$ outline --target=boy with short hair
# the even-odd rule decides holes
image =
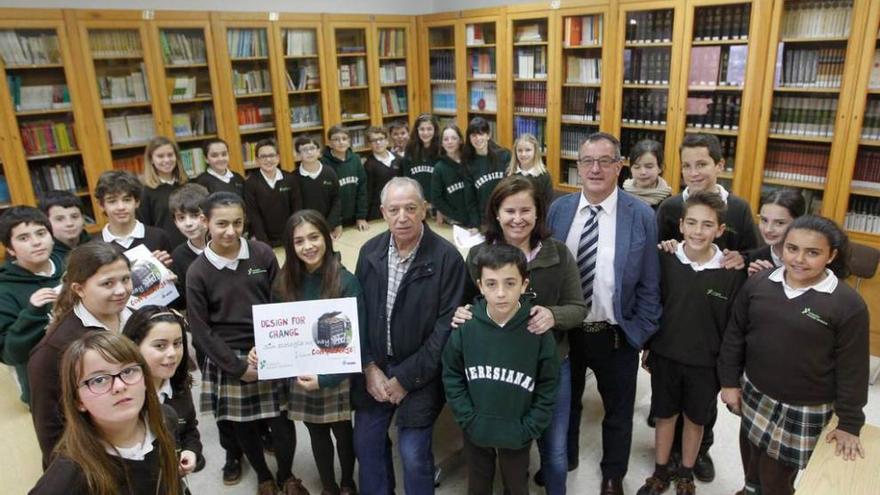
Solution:
[[[274,247],[282,246],[284,237],[284,227],[288,219],[297,211],[302,208],[302,202],[294,175],[281,169],[279,151],[276,141],[270,137],[256,142],[256,151],[259,168],[250,173],[244,183],[243,194],[249,233],[255,239]]]
[[[381,204],[381,192],[384,187],[391,179],[402,175],[400,158],[389,150],[388,131],[379,126],[371,126],[366,132],[371,151],[363,167],[367,176],[368,204],[367,220],[374,220],[383,218],[380,208]]]
[[[27,363],[31,349],[45,336],[45,328],[49,321],[50,311],[59,294],[53,289],[60,284],[64,269],[63,257],[53,252],[53,241],[50,220],[39,210],[33,207],[19,206],[8,209],[0,218],[0,240],[6,249],[6,260],[0,268],[0,352],[0,361],[14,366],[21,389],[21,399],[24,403],[29,404],[29,385],[27,373]]]
[[[390,143],[391,147],[390,151],[400,157],[404,157],[406,148],[410,137],[409,129],[406,121],[402,120],[395,120],[389,125],[388,130],[391,142]]]
[[[464,451],[468,467],[468,493],[491,493],[497,455],[505,488],[513,495],[528,494],[529,452],[532,440],[539,437],[550,423],[555,401],[559,364],[552,332],[536,335],[527,330],[531,302],[523,295],[528,287],[527,261],[521,249],[505,244],[496,244],[485,247],[474,260],[480,275],[477,282],[483,297],[476,299],[472,308],[473,317],[451,334],[443,353],[443,381],[447,400],[457,422],[464,432]]]
[[[49,219],[54,242],[53,252],[57,254],[64,260],[72,249],[91,240],[91,235],[84,228],[85,223],[83,211],[83,204],[80,198],[70,191],[51,190],[41,196],[39,206],[41,210]]]
[[[368,206],[368,192],[367,177],[360,156],[351,150],[351,138],[348,130],[341,125],[334,125],[329,130],[327,134],[328,143],[320,159],[323,164],[329,166],[338,176],[341,226],[355,225],[361,231],[367,230],[370,226],[367,222]]]
[[[715,368],[722,339],[734,298],[746,277],[746,270],[729,270],[722,267],[723,251],[713,242],[724,234],[726,205],[719,194],[703,190],[690,194],[684,204],[679,229],[683,239],[674,253],[661,252],[660,259],[663,308],[659,331],[651,339],[643,356],[643,364],[651,373],[652,395],[652,410],[656,421],[655,442],[656,467],[654,473],[639,491],[637,495],[659,495],[665,492],[674,478],[678,495],[695,494],[694,467],[700,448],[704,427],[710,421],[720,387]],[[683,429],[681,445],[681,467],[673,473],[669,462],[679,416],[683,416]]]
[[[301,160],[298,167],[298,171],[295,175],[303,202],[303,208],[316,210],[324,216],[331,230],[331,235],[335,240],[342,234],[342,225],[340,215],[343,201],[341,197],[343,190],[341,186],[342,181],[331,166],[326,166],[320,159],[320,148],[317,140],[314,136],[305,135],[295,138],[294,147]]]
[[[207,188],[199,184],[193,183],[187,183],[182,186],[172,193],[169,198],[169,209],[173,215],[176,227],[187,240],[175,248],[171,254],[172,260],[172,271],[177,274],[180,285],[185,288],[186,273],[191,263],[202,253],[206,246],[207,225],[200,209],[200,204],[209,194]]]

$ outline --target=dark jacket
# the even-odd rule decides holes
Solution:
[[[346,151],[346,160],[340,160],[333,155],[329,147],[326,147],[321,157],[321,162],[325,165],[330,166],[337,175],[339,183],[340,212],[341,220],[344,225],[354,224],[356,220],[363,220],[367,218],[368,212],[368,191],[367,174],[359,156],[350,149]]]
[[[463,259],[455,247],[425,225],[423,236],[412,264],[401,282],[391,317],[391,329],[393,356],[389,362],[387,354],[386,309],[388,274],[388,253],[391,234],[386,232],[367,241],[360,250],[356,272],[363,289],[367,318],[360,326],[363,366],[374,363],[386,372],[389,377],[395,377],[408,393],[397,410],[397,425],[404,427],[424,427],[433,424],[444,403],[444,395],[440,376],[442,350],[449,335],[451,318],[455,310],[462,302],[467,274]],[[377,402],[367,393],[364,375],[355,375],[352,385],[352,398],[355,408],[379,408],[388,406]]]
[[[66,263],[66,258],[72,250],[72,248],[56,238],[54,238],[53,254],[57,254],[62,261]],[[92,236],[84,229],[80,234],[77,246],[82,245],[92,240]]]
[[[188,450],[198,455],[202,454],[202,444],[198,427],[198,423],[196,411],[190,387],[182,385],[173,389],[173,395],[170,399],[166,399],[163,404],[170,407],[174,412],[176,426],[170,431],[174,434],[179,450]],[[186,366],[186,363],[181,363],[181,366]]]
[[[165,232],[171,245],[165,250],[170,253],[172,249],[181,243],[187,240],[176,226],[174,222],[174,215],[169,208],[169,199],[171,194],[179,188],[180,184],[170,184],[162,183],[154,188],[145,186],[142,194],[137,212],[138,219],[147,226],[157,227]]]

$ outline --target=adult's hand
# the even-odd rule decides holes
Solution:
[[[373,363],[370,363],[364,370],[364,374],[366,379],[367,389],[371,396],[378,402],[388,402],[389,398],[386,389],[387,377],[381,369]]]
[[[407,392],[398,381],[396,377],[393,377],[387,381],[385,387],[387,393],[390,401],[395,404],[400,404],[404,398],[407,394]]]
[[[463,306],[459,306],[456,310],[452,318],[451,326],[454,330],[458,328],[473,317],[473,313],[470,311],[471,305],[470,304]]]
[[[555,318],[552,312],[547,308],[543,306],[533,306],[531,310],[527,328],[529,332],[538,335],[540,335],[546,332],[555,326]]]

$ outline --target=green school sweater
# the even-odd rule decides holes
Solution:
[[[494,163],[489,155],[484,156],[476,155],[466,163],[468,170],[473,181],[477,196],[480,224],[482,224],[490,197],[497,183],[505,177],[507,168],[511,158],[510,152],[505,149],[500,149],[496,154]]]
[[[559,364],[552,332],[536,335],[528,332],[527,325],[531,304],[522,298],[522,306],[504,327],[500,327],[488,317],[485,298],[478,298],[473,305],[473,318],[451,333],[442,355],[443,369],[442,376],[447,400],[457,422],[472,442],[483,447],[518,449],[528,446],[532,439],[538,438],[550,424],[555,402],[558,380]]]
[[[39,289],[56,287],[60,284],[65,268],[62,257],[54,253],[49,257],[55,265],[55,273],[48,277],[35,274],[17,265],[13,259],[8,258],[0,268],[0,361],[15,367],[18,380],[22,388],[21,400],[29,404],[29,384],[27,376],[27,362],[32,348],[43,338],[52,305],[47,304],[39,308],[32,306],[29,301],[31,295]]]
[[[465,177],[464,170],[461,165],[444,156],[435,164],[431,186],[432,205],[437,210],[452,221],[464,227],[479,227],[479,218],[476,194],[471,181]]]
[[[437,160],[437,156],[426,156],[418,160],[413,156],[407,155],[401,158],[401,170],[404,177],[414,178],[421,186],[427,202],[432,204],[431,187],[434,166]]]
[[[366,220],[368,205],[366,172],[361,162],[360,156],[348,149],[344,162],[333,156],[329,148],[325,148],[324,152],[321,158],[322,163],[331,167],[337,173],[339,184],[339,191],[341,206],[341,217],[343,225],[353,224],[356,220]]]
[[[62,261],[66,261],[67,257],[72,250],[72,248],[55,238],[54,241],[53,254],[56,254]],[[79,237],[78,246],[82,245],[88,242],[93,238],[84,228]]]

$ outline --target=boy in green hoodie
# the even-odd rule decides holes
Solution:
[[[49,219],[37,208],[20,206],[11,208],[0,217],[0,240],[6,249],[6,260],[0,268],[0,361],[14,366],[22,392],[20,398],[25,404],[29,403],[29,387],[27,373],[27,363],[31,350],[44,336],[51,308],[58,295],[54,288],[61,284],[61,277],[64,272],[63,259],[53,252],[53,240]]]
[[[321,162],[333,169],[338,177],[342,225],[345,226],[356,225],[358,230],[363,231],[368,229],[369,225],[366,219],[368,211],[367,178],[360,156],[351,150],[351,140],[348,130],[340,125],[333,125],[328,132],[328,144],[321,158]]]
[[[83,204],[80,198],[71,192],[52,190],[41,197],[39,206],[42,211],[49,219],[54,240],[53,252],[57,254],[64,260],[72,249],[91,240],[91,236],[85,231],[85,219],[83,211]]]
[[[550,423],[555,401],[559,364],[552,332],[536,335],[527,330],[531,303],[523,296],[528,286],[526,258],[520,249],[506,244],[490,245],[478,254],[475,261],[480,274],[478,285],[483,297],[475,299],[472,318],[451,334],[443,353],[443,380],[446,397],[456,421],[464,432],[464,452],[468,467],[468,492],[472,494],[491,494],[497,456],[505,488],[511,495],[528,494],[529,452],[532,440],[538,438]]]

